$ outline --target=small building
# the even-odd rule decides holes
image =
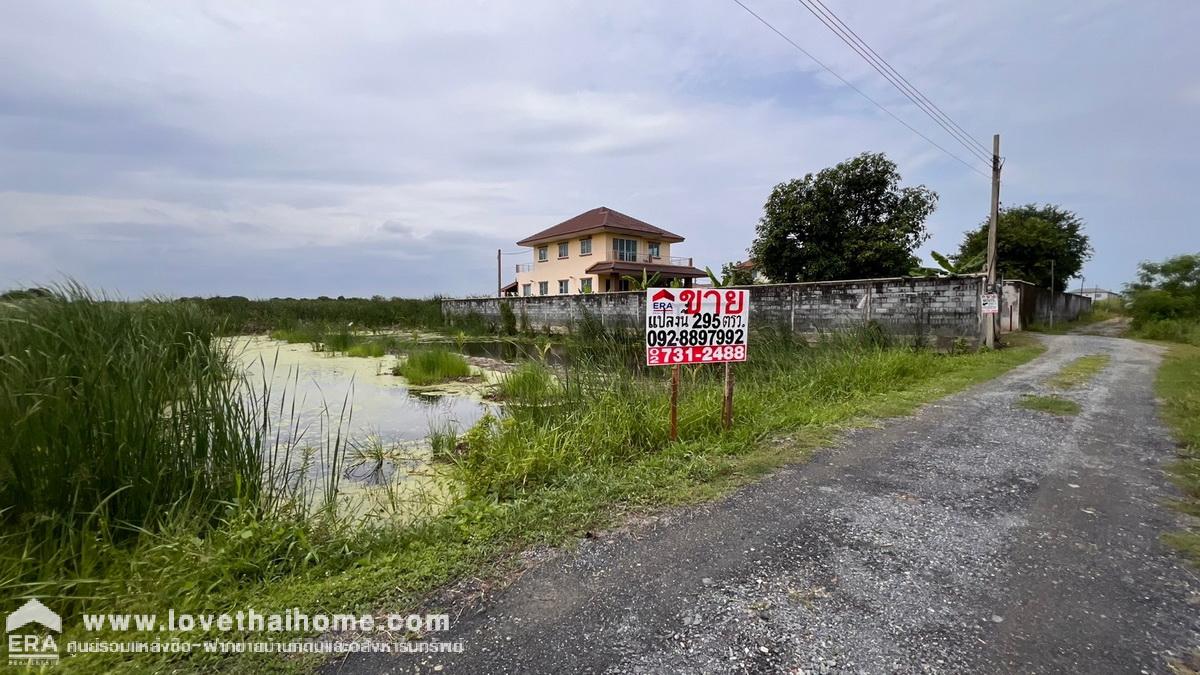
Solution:
[[[753,284],[766,284],[771,283],[769,278],[761,271],[756,260],[752,258],[745,261],[739,261],[734,264],[735,269],[749,274]]]
[[[1090,298],[1094,301],[1101,301],[1113,298],[1120,299],[1124,297],[1119,293],[1105,289],[1092,287],[1094,288],[1082,288],[1076,293]]]
[[[533,262],[516,265],[516,281],[502,289],[512,294],[527,296],[568,295],[583,293],[599,293],[631,290],[630,277],[639,279],[657,274],[655,285],[668,286],[677,281],[690,287],[694,279],[706,276],[705,272],[694,267],[692,258],[672,256],[672,246],[684,242],[684,237],[606,207],[598,207],[517,241],[517,245],[532,248]]]

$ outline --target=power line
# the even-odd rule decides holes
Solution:
[[[986,154],[990,154],[990,149],[984,144],[978,141],[975,136],[969,133],[940,108],[929,99],[871,47],[820,0],[812,0],[819,5],[856,39],[864,47],[880,61],[894,74],[914,91],[917,96],[927,103],[967,139]]]
[[[966,149],[986,163],[990,165],[991,159],[988,149],[963,128],[939,107],[935,104],[892,66],[820,0],[796,0],[802,5],[870,65],[876,71],[941,127]]]
[[[732,0],[739,6],[765,26],[830,74],[902,125],[947,155],[981,176],[987,178],[988,176],[973,165],[945,148],[908,123],[832,69],[747,6],[740,0]]]

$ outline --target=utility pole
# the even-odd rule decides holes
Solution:
[[[1000,185],[1000,173],[1001,169],[1000,154],[1000,134],[995,134],[993,138],[992,177],[991,203],[988,235],[987,254],[987,275],[985,293],[994,293],[997,277],[997,231]],[[995,348],[995,331],[996,315],[982,315],[985,320],[984,331],[984,338],[987,348]]]
[[[498,298],[502,297],[502,272],[501,268],[502,264],[502,250],[498,248],[497,253],[497,296]]]

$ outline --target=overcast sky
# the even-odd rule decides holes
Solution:
[[[930,186],[941,196],[926,250],[954,251],[963,233],[986,217],[990,183],[892,120],[766,29],[731,1],[229,2],[43,0],[3,3],[0,19],[0,287],[47,283],[69,277],[120,294],[293,296],[465,294],[494,290],[496,247],[516,252],[515,240],[595,206],[609,206],[687,237],[674,251],[712,266],[744,257],[771,186],[865,151],[884,151],[897,162],[906,183]],[[1200,1],[1101,2],[922,0],[893,2],[825,1],[880,54],[981,141],[1000,131],[1006,160],[1002,201],[1059,203],[1083,216],[1097,253],[1085,269],[1087,284],[1114,287],[1131,278],[1137,262],[1199,249]],[[747,4],[841,74],[948,149],[967,154],[793,0],[745,0]],[[527,255],[505,257],[505,278]]]

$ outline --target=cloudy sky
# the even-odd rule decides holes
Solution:
[[[477,2],[232,2],[42,0],[4,3],[0,17],[0,288],[73,278],[126,296],[238,294],[255,296],[480,294],[494,288],[496,248],[516,252],[515,240],[594,206],[606,205],[688,237],[676,250],[712,267],[743,257],[771,186],[867,150],[887,152],[909,184],[924,183],[941,196],[926,250],[954,250],[963,232],[986,217],[990,183],[904,128],[779,39],[730,0],[580,2],[528,0]],[[827,0],[827,4],[913,83],[984,143],[1000,131],[1005,160],[1004,203],[1057,202],[1085,218],[1097,253],[1085,270],[1088,285],[1116,286],[1130,278],[1137,262],[1200,249],[1199,198],[1200,4],[1192,0],[1053,2],[1042,0],[917,0],[889,3]],[[744,0],[750,7],[905,120],[960,156],[964,152],[793,0]],[[506,256],[505,275],[527,256]]]

